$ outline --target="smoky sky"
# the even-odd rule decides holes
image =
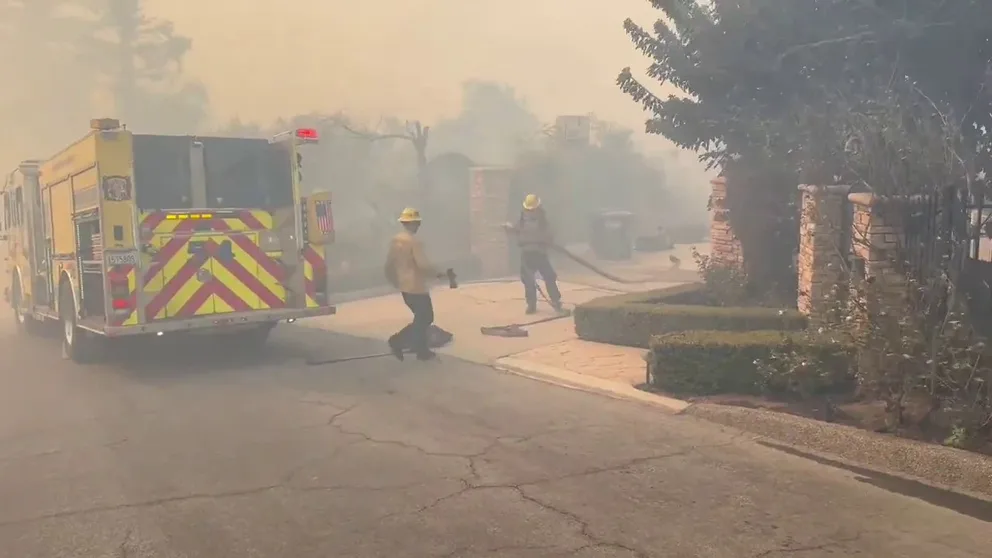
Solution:
[[[269,0],[147,0],[148,13],[174,20],[178,31],[194,39],[187,70],[209,87],[213,117],[271,118],[283,114],[343,108],[371,119],[387,114],[429,120],[458,112],[461,83],[472,78],[499,81],[513,85],[542,119],[550,120],[555,114],[596,112],[598,116],[640,129],[644,118],[638,107],[618,91],[613,79],[623,66],[645,67],[648,61],[635,51],[621,28],[626,16],[648,25],[660,14],[645,0],[295,0],[288,2]]]

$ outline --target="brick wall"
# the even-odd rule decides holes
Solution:
[[[513,169],[504,167],[478,167],[471,170],[472,180],[470,198],[470,242],[472,255],[480,260],[482,277],[503,277],[511,274],[509,237],[502,227],[507,219]]]
[[[711,211],[710,242],[710,256],[714,263],[725,266],[740,266],[744,263],[741,245],[732,229],[729,218],[729,211],[726,206],[726,181],[724,177],[720,177],[711,180],[712,190],[710,199]]]

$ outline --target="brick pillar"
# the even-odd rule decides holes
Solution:
[[[711,216],[710,239],[710,253],[711,261],[719,265],[730,267],[739,267],[743,265],[743,257],[741,245],[733,231],[729,218],[729,211],[726,205],[726,180],[723,176],[711,180],[712,190],[710,201]]]
[[[887,200],[869,193],[857,193],[848,195],[853,208],[852,231],[852,254],[863,263],[864,276],[878,279],[899,277],[899,284],[906,283],[898,271],[894,269],[893,262],[901,237],[901,225],[896,222],[888,222],[883,218],[881,209],[887,204],[900,203],[894,199]]]
[[[840,309],[837,305],[837,297],[844,294],[841,290],[845,275],[842,256],[846,250],[846,232],[843,228],[849,226],[843,213],[847,210],[847,197],[851,187],[838,185],[819,186],[801,185],[802,196],[800,222],[799,254],[797,259],[798,291],[797,305],[800,312],[808,316],[812,322],[829,321],[831,313]]]
[[[852,287],[859,286],[867,297],[866,310],[876,315],[896,317],[905,312],[905,299],[909,281],[894,265],[902,235],[901,224],[891,219],[887,220],[883,217],[883,210],[887,205],[900,203],[899,199],[886,199],[867,193],[856,193],[848,196],[853,208],[852,239],[852,254],[855,260],[855,275],[852,279]],[[890,213],[893,217],[899,215],[899,211]]]
[[[512,177],[515,169],[505,167],[475,167],[471,171],[470,216],[470,242],[472,255],[480,260],[482,277],[503,277],[511,274],[509,237],[502,226],[507,220]]]
[[[890,212],[884,211],[888,204],[900,203],[899,199],[886,199],[866,193],[857,193],[849,196],[853,209],[852,238],[852,255],[854,261],[851,280],[851,302],[849,310],[854,325],[865,329],[871,322],[888,332],[901,332],[911,320],[905,320],[911,307],[906,304],[909,285],[907,278],[894,266],[902,236],[902,224],[896,221],[901,211]],[[885,345],[873,346],[878,340],[869,339],[869,349],[859,351],[858,364],[859,373],[869,376],[898,365],[899,357],[891,354],[892,348]]]

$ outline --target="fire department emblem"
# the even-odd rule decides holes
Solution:
[[[117,202],[128,201],[132,200],[132,191],[130,178],[125,176],[108,176],[103,179],[102,185],[104,200]]]

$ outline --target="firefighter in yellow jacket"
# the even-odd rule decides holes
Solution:
[[[507,223],[503,226],[510,232],[514,233],[521,251],[521,279],[524,285],[527,306],[526,313],[531,314],[536,313],[537,295],[537,284],[536,275],[540,274],[545,283],[550,303],[557,312],[564,312],[561,300],[562,296],[557,283],[557,275],[548,256],[548,247],[553,243],[553,237],[546,213],[541,205],[541,200],[536,194],[529,194],[525,197],[518,224]]]
[[[403,360],[403,349],[412,349],[419,360],[429,360],[436,356],[428,344],[430,327],[434,320],[434,312],[429,290],[429,281],[446,276],[428,261],[422,242],[415,236],[421,224],[420,212],[413,208],[405,208],[398,219],[404,230],[394,236],[391,242],[385,266],[385,274],[390,283],[402,293],[403,300],[413,314],[413,321],[388,339],[390,349],[397,359]]]

